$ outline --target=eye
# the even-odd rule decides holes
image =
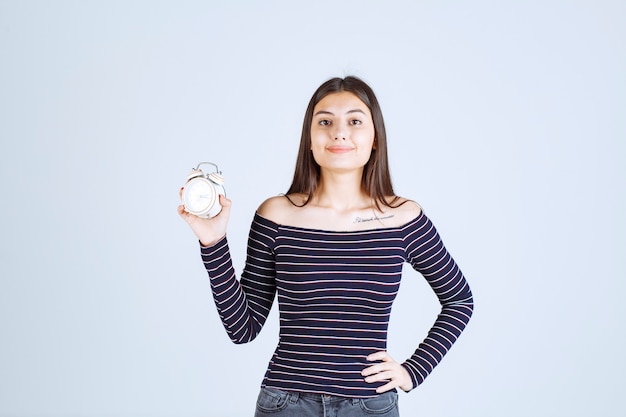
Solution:
[[[362,121],[357,119],[351,119],[349,123],[354,126],[354,125],[358,125],[362,124]]]
[[[322,119],[318,121],[319,125],[324,126],[329,126],[331,123],[331,121],[327,119]]]

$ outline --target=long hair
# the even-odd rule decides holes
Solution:
[[[377,99],[372,89],[362,80],[352,75],[345,78],[333,78],[323,83],[314,93],[307,107],[303,123],[300,143],[293,180],[287,194],[301,193],[308,196],[303,205],[310,201],[319,184],[320,178],[320,167],[316,162],[311,151],[311,127],[314,109],[318,102],[329,94],[341,92],[349,92],[355,94],[369,109],[372,116],[375,134],[374,140],[375,146],[367,163],[364,168],[361,183],[362,189],[374,202],[379,210],[381,205],[391,207],[398,198],[394,193],[389,171],[386,134],[383,116]],[[386,201],[389,196],[395,197],[391,202]]]

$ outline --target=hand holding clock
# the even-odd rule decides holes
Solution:
[[[178,214],[187,222],[198,239],[203,246],[209,246],[215,243],[225,235],[231,207],[232,201],[220,194],[219,201],[222,207],[221,211],[215,216],[211,218],[202,218],[187,212],[182,204],[178,206]],[[183,188],[181,188],[180,192],[182,197]]]

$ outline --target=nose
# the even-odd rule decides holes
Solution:
[[[337,125],[336,126],[333,132],[333,136],[334,140],[345,140],[346,138],[346,133],[344,128],[342,127],[344,126]]]

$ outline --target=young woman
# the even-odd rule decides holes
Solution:
[[[395,195],[390,179],[384,122],[377,99],[369,86],[356,77],[333,78],[320,86],[311,99],[305,115],[293,182],[286,195],[269,198],[258,208],[251,226],[245,267],[238,281],[232,264],[225,232],[232,202],[221,197],[222,211],[213,219],[202,219],[187,213],[181,205],[178,210],[200,241],[202,258],[208,272],[215,303],[228,335],[234,343],[245,343],[254,339],[261,330],[277,293],[280,313],[280,339],[263,380],[257,403],[256,416],[362,416],[367,415],[398,416],[396,387],[408,392],[421,384],[457,339],[471,317],[473,306],[472,294],[465,278],[444,246],[434,226],[415,202]],[[399,288],[402,266],[406,262],[423,275],[439,299],[442,309],[429,333],[410,358],[398,363],[386,351],[387,330],[392,304]]]

